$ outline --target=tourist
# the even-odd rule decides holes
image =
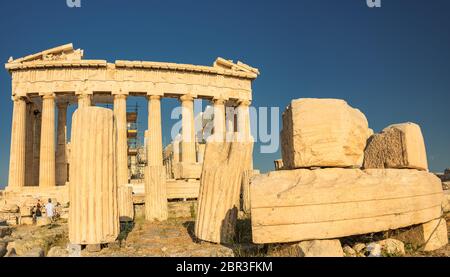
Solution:
[[[52,204],[52,200],[50,199],[48,199],[48,203],[45,205],[46,213],[47,217],[53,220],[54,212],[54,205]]]
[[[42,216],[42,205],[40,200],[39,199],[36,205],[35,214],[36,219],[38,217],[40,217]]]

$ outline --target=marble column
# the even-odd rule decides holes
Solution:
[[[181,154],[180,150],[181,140],[181,136],[179,133],[174,139],[172,143],[173,145],[173,163],[176,164],[180,163],[181,161],[181,157],[180,159]]]
[[[40,159],[40,149],[41,133],[41,129],[42,117],[41,108],[36,107],[34,114],[34,133],[33,154],[33,180],[32,182],[33,186],[38,186],[39,184]]]
[[[79,108],[84,107],[88,107],[92,105],[92,95],[88,94],[81,94],[79,95],[78,96],[78,106]]]
[[[20,97],[13,97],[13,112],[11,132],[11,137],[10,160],[9,170],[8,189],[18,189],[22,188],[25,184],[25,166],[26,122],[26,115],[27,109],[25,100]]]
[[[162,136],[161,115],[161,111],[160,96],[149,96],[148,107],[148,142],[148,164],[154,166],[158,166],[163,165],[163,157]]]
[[[252,157],[253,149],[253,139],[251,135],[250,117],[250,113],[249,108],[251,102],[248,100],[240,100],[238,103],[237,121],[238,141],[245,144],[250,143],[250,156],[247,165],[243,168],[241,185],[242,199],[242,208],[244,212],[249,213],[251,208],[250,205],[250,179],[253,174],[253,161]]]
[[[167,220],[168,216],[168,207],[166,186],[165,177],[165,172],[163,162],[162,132],[161,119],[161,109],[160,96],[149,96],[148,107],[148,129],[147,152],[147,161],[148,163],[146,175],[145,194],[145,216],[146,220],[152,221],[156,220],[160,221]]]
[[[196,163],[195,135],[194,120],[194,98],[190,95],[183,95],[180,99],[182,103],[182,136],[181,149],[182,153],[181,155],[182,159],[182,163]]]
[[[226,141],[229,142],[235,140],[236,124],[236,119],[235,115],[236,111],[236,108],[233,106],[226,105],[225,107],[226,111],[225,118],[226,116]]]
[[[252,140],[251,136],[250,119],[250,114],[249,110],[250,102],[249,100],[241,100],[238,102],[237,125],[237,132],[239,133],[239,137],[240,141],[244,142],[248,142]]]
[[[71,145],[73,154],[71,158],[69,196],[70,201],[68,226],[69,238],[70,243],[85,245],[109,243],[116,241],[120,231],[118,201],[118,194],[115,164],[115,136],[113,111],[105,108],[95,107],[88,109],[79,109],[74,114],[72,122],[72,133]]]
[[[55,95],[43,95],[42,118],[41,134],[40,157],[40,163],[39,186],[42,187],[54,187],[56,183],[55,178]]]
[[[213,100],[214,110],[214,135],[215,141],[220,142],[222,142],[225,138],[226,131],[225,106],[225,100],[220,98]]]
[[[119,186],[128,185],[128,155],[127,132],[126,105],[127,96],[122,94],[118,94],[114,96],[114,114],[116,123],[117,133],[117,143],[116,141],[117,149],[117,177]]]
[[[56,185],[65,185],[68,176],[67,169],[66,145],[67,143],[67,112],[68,102],[57,103],[58,111],[57,139],[56,160],[56,167],[57,171],[56,178]]]
[[[34,175],[33,169],[34,153],[33,155],[34,149],[34,130],[35,118],[34,113],[35,107],[34,103],[30,102],[31,103],[27,103],[26,134],[26,155],[25,186],[31,186],[35,185],[33,181],[33,173]]]

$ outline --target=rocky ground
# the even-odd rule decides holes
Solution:
[[[0,230],[3,230],[3,235],[0,234],[0,256],[15,257],[13,256],[36,257],[42,257],[52,253],[50,250],[55,247],[65,248],[68,242],[68,230],[66,221],[61,220],[60,222],[45,226],[39,226],[33,225],[29,226],[9,227],[0,227]]]
[[[412,245],[410,244],[405,244],[400,241],[395,239],[397,230],[389,232],[385,232],[360,236],[345,238],[341,239],[341,243],[343,247],[344,253],[347,256],[355,257],[362,256],[371,256],[371,250],[376,253],[377,249],[373,250],[375,244],[381,244],[381,256],[394,257],[398,256],[411,257],[450,257],[450,244],[448,244],[444,247],[435,251],[427,252],[421,251]],[[448,235],[450,240],[450,213],[446,213],[445,217],[447,225]]]
[[[148,223],[142,217],[138,217],[134,224],[123,225],[118,243],[105,247],[100,252],[90,252],[85,249],[81,251],[81,256],[88,257],[102,257],[106,256],[119,257],[178,257],[182,256],[201,257],[231,257],[254,256],[301,256],[305,254],[305,245],[296,244],[288,245],[257,246],[251,243],[251,230],[249,220],[242,217],[238,223],[238,231],[236,241],[233,245],[225,246],[198,241],[193,235],[194,221],[192,217],[178,218],[173,218],[163,223]],[[68,238],[67,221],[61,220],[53,224],[45,226],[21,226],[12,228],[4,226],[0,228],[0,256],[27,256],[31,257],[48,256],[55,257],[68,256]],[[390,237],[389,233],[379,233],[369,235],[344,238],[340,240],[345,256],[359,257],[379,255],[384,256],[429,256],[450,257],[450,246],[431,252],[421,252]],[[450,214],[447,214],[447,224],[450,231]]]

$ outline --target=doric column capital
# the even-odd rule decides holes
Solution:
[[[182,102],[189,101],[193,101],[194,99],[194,97],[190,94],[186,94],[184,95],[183,95],[179,98]]]
[[[68,107],[69,103],[66,101],[60,101],[56,104],[59,110],[60,109],[66,109]]]
[[[212,100],[213,104],[218,105],[225,105],[225,104],[227,101],[228,100],[222,97],[216,97],[218,98],[213,98]]]
[[[150,100],[160,100],[161,98],[161,96],[159,95],[147,95],[147,99]]]
[[[247,107],[251,105],[251,101],[246,99],[241,99],[237,101],[238,105],[241,106],[247,106]]]
[[[57,97],[56,96],[55,94],[44,94],[46,95],[42,95],[42,99],[45,100],[49,100],[49,99],[53,100]]]
[[[93,94],[77,94],[78,99],[90,98],[92,95]]]
[[[114,99],[125,99],[126,100],[128,96],[129,95],[123,94],[114,94]]]
[[[15,96],[17,95],[13,96],[12,95],[11,99],[13,102],[24,101],[25,101],[24,97],[20,96]]]

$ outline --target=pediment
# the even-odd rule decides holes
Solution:
[[[239,61],[235,63],[231,60],[227,60],[223,58],[219,57],[218,57],[214,63],[213,67],[218,68],[220,68],[228,70],[245,72],[247,73],[251,73],[259,75],[260,74],[259,70]]]
[[[80,61],[83,57],[83,50],[79,49],[74,49],[72,43],[68,44],[42,51],[38,53],[15,59],[11,57],[8,61],[9,64],[41,62],[54,61]]]

